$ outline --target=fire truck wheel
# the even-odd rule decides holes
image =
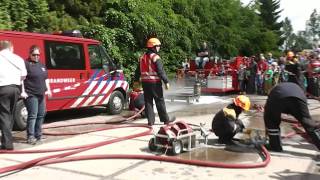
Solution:
[[[14,112],[14,129],[17,130],[25,130],[27,122],[27,114],[28,116],[27,110],[24,104],[23,100],[19,100],[16,105],[16,108]]]
[[[155,144],[155,138],[151,138],[149,141],[148,146],[151,152],[152,151],[156,151],[157,149],[156,145]]]
[[[123,94],[119,91],[114,91],[111,95],[109,100],[109,104],[108,102],[107,107],[108,113],[112,115],[119,114],[121,113],[124,106],[124,98]]]
[[[172,141],[172,155],[176,155],[181,153],[183,149],[182,141],[180,140],[176,140]]]

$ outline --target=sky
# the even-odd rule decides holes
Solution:
[[[290,20],[294,30],[294,32],[299,32],[297,31],[305,30],[305,26],[306,22],[310,17],[310,16],[314,9],[317,9],[318,15],[320,12],[320,0],[280,0],[280,9],[284,9],[283,10],[279,19],[279,20],[283,20],[287,16]],[[246,4],[250,2],[252,0],[240,0],[245,4]]]

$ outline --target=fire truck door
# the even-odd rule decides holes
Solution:
[[[47,107],[48,111],[53,110],[59,110],[79,107],[83,103],[81,99],[89,95],[87,92],[90,87],[88,86],[89,74],[88,70],[86,68],[85,62],[84,49],[83,44],[77,43],[62,42],[52,41],[45,41],[46,59],[46,65],[48,69],[49,79],[53,95],[47,102]]]

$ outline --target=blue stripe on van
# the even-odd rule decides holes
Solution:
[[[96,71],[95,72],[91,77],[88,82],[89,85],[97,76],[101,70],[98,70]]]

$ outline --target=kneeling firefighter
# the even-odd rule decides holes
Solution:
[[[212,124],[212,129],[215,134],[215,135],[219,137],[218,142],[220,143],[227,144],[232,142],[232,138],[239,132],[242,132],[245,127],[243,123],[239,118],[239,116],[244,110],[247,111],[250,109],[250,100],[247,96],[241,95],[240,95],[233,99],[233,103],[232,103],[228,105],[217,113],[213,119]]]
[[[139,83],[137,82],[136,81],[133,85],[133,90],[130,94],[129,109],[132,111],[139,111],[146,106],[145,105],[145,104],[143,91]],[[145,117],[145,111],[141,112],[141,116],[144,117]]]

